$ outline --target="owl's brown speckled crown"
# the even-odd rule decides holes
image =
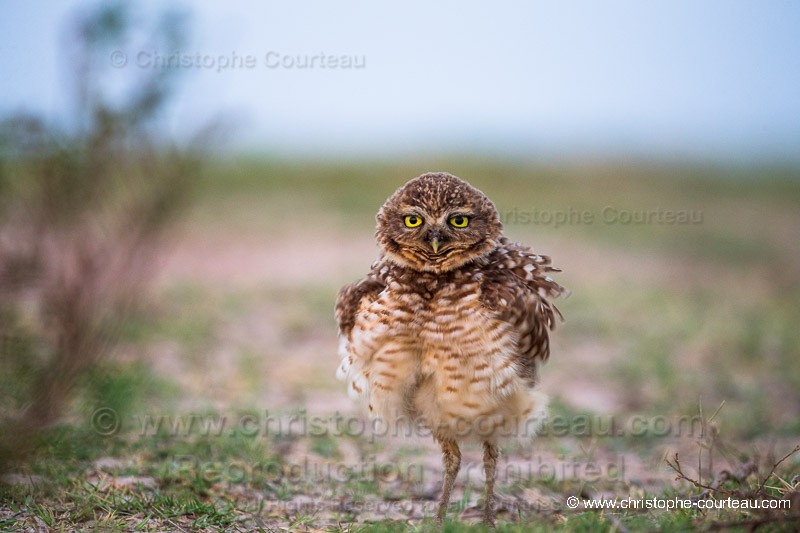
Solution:
[[[377,223],[376,238],[387,257],[396,264],[418,271],[441,273],[456,269],[489,253],[498,246],[502,237],[502,227],[497,210],[491,200],[483,193],[457,177],[445,172],[433,172],[423,174],[409,181],[388,198],[376,216]],[[454,217],[467,217],[468,225],[462,228],[456,227],[449,221]],[[421,217],[422,223],[416,227],[407,227],[405,220],[408,216]]]

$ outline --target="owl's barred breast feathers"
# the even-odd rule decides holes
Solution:
[[[391,421],[401,416],[420,420],[439,438],[491,438],[520,427],[528,418],[541,416],[545,400],[531,389],[536,384],[538,365],[549,357],[549,334],[562,314],[549,300],[567,293],[549,274],[558,271],[547,256],[539,255],[522,245],[506,240],[494,205],[479,191],[447,173],[421,175],[398,190],[379,211],[377,239],[384,251],[364,279],[343,288],[336,299],[336,317],[339,328],[341,363],[336,375],[347,382],[351,397],[363,399],[371,415]],[[402,217],[414,217],[414,225],[401,226]]]

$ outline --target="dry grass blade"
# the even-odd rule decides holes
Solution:
[[[765,486],[766,482],[774,475],[777,468],[788,459],[792,456],[800,451],[800,445],[797,445],[796,447],[781,458],[781,459],[774,463],[770,471],[764,478],[755,492],[755,495],[761,495]]]

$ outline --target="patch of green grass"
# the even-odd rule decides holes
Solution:
[[[243,381],[244,381],[248,392],[253,393],[258,391],[263,386],[264,366],[263,355],[251,349],[243,348],[238,359],[238,368]]]
[[[17,311],[0,304],[0,392],[0,412],[5,412],[22,408],[24,403],[31,399],[31,389],[43,367],[44,363],[37,349],[37,338],[26,318]]]
[[[624,391],[625,408],[639,414],[667,416],[694,411],[700,398],[708,405],[717,405],[725,400],[730,417],[726,421],[726,430],[746,439],[764,433],[791,435],[797,433],[796,417],[787,416],[787,410],[775,409],[775,405],[792,405],[800,402],[800,372],[792,362],[800,357],[800,337],[795,326],[800,317],[796,303],[798,296],[793,290],[777,296],[767,295],[743,300],[714,292],[713,287],[670,292],[665,289],[623,286],[610,288],[585,288],[561,306],[570,321],[567,326],[576,337],[598,339],[618,354],[598,368],[606,379]]]
[[[330,517],[324,513],[300,511],[284,516],[265,510],[256,495],[263,494],[269,499],[290,500],[297,495],[313,494],[330,502],[345,500],[357,504],[382,493],[381,485],[370,478],[358,477],[326,487],[310,485],[299,479],[272,479],[264,484],[257,483],[249,472],[243,479],[234,479],[222,468],[224,464],[251,464],[259,458],[269,460],[268,446],[244,452],[247,440],[234,438],[226,445],[222,438],[162,441],[141,439],[118,451],[119,455],[137,458],[135,462],[115,472],[116,476],[126,475],[143,481],[115,489],[109,477],[86,478],[94,471],[84,462],[69,472],[47,472],[47,484],[30,488],[19,486],[0,488],[5,508],[19,516],[2,519],[0,526],[10,529],[20,526],[28,516],[36,516],[50,527],[99,528],[106,530],[160,530],[179,527],[191,530],[233,530],[237,528],[274,527],[279,523],[290,530],[319,527],[319,521],[330,524]],[[705,516],[693,511],[647,512],[633,510],[622,512],[544,512],[515,517],[510,521],[502,515],[498,521],[498,531],[616,531],[622,526],[630,530],[685,531],[701,524],[735,519],[742,514],[730,512]],[[385,521],[367,525],[339,523],[339,527],[349,531],[439,531],[429,518],[421,522]],[[451,511],[443,531],[488,531],[483,525],[464,522],[454,515],[466,508],[471,499],[471,490],[469,486],[452,502]],[[538,481],[539,486],[547,486],[558,499],[568,494],[580,494],[588,488],[573,480],[552,482]],[[686,493],[668,490],[660,494],[650,494],[645,497],[687,497]]]
[[[315,453],[323,457],[330,458],[340,458],[341,456],[337,442],[335,438],[329,434],[317,436],[311,436],[311,450]]]
[[[276,301],[285,302],[280,319],[281,330],[290,338],[298,339],[319,331],[335,331],[335,326],[333,309],[337,291],[329,286],[312,286],[299,289],[280,289],[271,291],[268,297]]]

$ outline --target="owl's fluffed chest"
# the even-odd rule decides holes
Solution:
[[[390,283],[372,307],[374,313],[392,316],[386,327],[373,331],[377,335],[373,361],[378,365],[391,364],[394,375],[407,385],[421,386],[440,407],[445,406],[452,412],[459,412],[463,404],[476,405],[478,400],[496,396],[502,397],[513,384],[511,380],[515,373],[513,363],[516,354],[517,338],[512,325],[501,319],[482,302],[482,275],[475,275],[466,279],[434,283],[427,285]],[[375,370],[380,377],[380,371],[376,366]]]
[[[481,332],[492,319],[488,314],[481,300],[481,290],[482,276],[478,273],[472,275],[468,273],[457,277],[441,279],[420,279],[410,283],[390,280],[374,307],[377,313],[388,317],[385,333],[395,341],[399,340],[423,354],[433,352],[439,353],[448,352],[465,353],[480,340]]]

